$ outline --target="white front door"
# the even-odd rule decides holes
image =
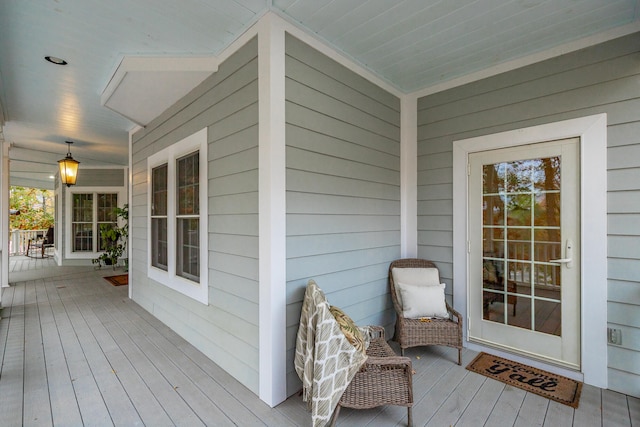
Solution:
[[[580,369],[581,362],[580,347],[580,265],[579,138],[562,140],[480,152],[469,154],[469,199],[468,203],[469,237],[469,340],[575,369]]]

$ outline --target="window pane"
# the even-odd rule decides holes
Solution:
[[[115,210],[117,206],[117,193],[97,193],[96,198],[97,221],[96,228],[98,230],[97,249],[99,251],[103,251],[118,243],[114,241],[103,239],[102,229],[108,230],[117,227],[117,222],[116,224],[117,217]]]
[[[483,256],[487,257],[491,257],[500,258],[504,257],[504,248],[505,244],[504,237],[504,231],[502,228],[490,227],[485,227],[483,230]]]
[[[558,336],[561,336],[561,304],[558,302],[553,302],[535,299],[535,330],[541,332]]]
[[[540,261],[547,262],[552,259],[562,258],[561,247],[561,243],[560,239],[561,237],[559,228],[552,228],[546,229],[542,228],[537,230],[534,232],[535,244],[535,260]]]
[[[504,323],[504,302],[505,294],[501,292],[484,290],[483,293],[483,319],[499,323]]]
[[[92,237],[93,229],[93,194],[74,193],[72,199],[72,251],[77,252],[93,252],[93,241]]]
[[[92,222],[93,210],[93,194],[73,194],[73,203],[72,222]]]
[[[152,180],[151,184],[152,188],[151,221],[151,264],[155,267],[168,271],[168,243],[167,220],[168,180],[168,165],[165,164],[152,169]]]
[[[509,259],[516,260],[530,260],[531,244],[531,230],[527,228],[507,228],[507,255]]]
[[[151,222],[152,228],[152,240],[153,244],[151,245],[152,249],[152,265],[163,270],[167,271],[168,267],[168,257],[167,252],[168,248],[167,243],[167,218],[152,218]]]
[[[536,264],[535,263],[536,273],[536,281],[535,288],[536,296],[539,296],[552,299],[560,300],[561,280],[561,265]]]
[[[177,203],[178,207],[177,212],[178,215],[197,215],[199,211],[199,151],[177,160]]]
[[[117,193],[112,194],[108,193],[109,194],[97,194],[97,222],[116,222],[117,216],[115,212],[115,208],[117,207]]]
[[[522,294],[531,295],[531,263],[507,262],[507,289],[509,292]]]
[[[549,191],[552,190],[560,190],[560,184],[561,173],[560,166],[561,164],[560,157],[555,157],[536,159],[536,167],[534,175],[534,183],[536,189]]]
[[[507,315],[507,323],[508,325],[527,329],[531,329],[531,306],[532,302],[531,298],[522,297],[509,295],[507,296],[508,308],[506,315]]]
[[[483,194],[497,194],[504,191],[504,177],[505,169],[503,164],[492,164],[488,165],[483,165]]]
[[[535,225],[540,226],[547,226],[556,227],[560,226],[560,203],[561,203],[559,190],[554,192],[542,192],[537,194],[535,198]]]
[[[166,163],[164,165],[157,167],[152,170],[152,200],[151,215],[163,216],[167,214],[167,173],[168,167]]]
[[[199,262],[199,219],[195,218],[178,218],[177,223],[177,247],[176,274],[180,276],[194,281],[199,282],[200,271]]]
[[[517,161],[504,164],[506,171],[506,191],[511,193],[530,192],[532,188],[532,176],[536,163],[534,160],[525,160],[523,161]]]
[[[110,230],[116,227],[118,225],[115,223],[100,223],[98,226],[99,233],[98,246],[97,251],[103,251],[111,247],[116,246],[117,242],[107,238],[103,238],[103,232]]]
[[[483,215],[482,219],[483,233],[483,284],[482,291],[484,320],[560,336],[561,294],[561,266],[548,262],[553,259],[561,258],[562,246],[560,223],[560,161],[560,157],[549,157],[483,165]]]
[[[504,225],[504,210],[505,208],[502,196],[497,196],[494,195],[490,196],[483,196],[483,224],[488,225]]]
[[[92,232],[93,226],[91,223],[72,223],[73,243],[73,252],[92,252],[93,250]]]
[[[510,226],[531,226],[531,203],[532,197],[528,194],[518,194],[516,195],[507,196],[506,212],[507,218],[507,224]]]

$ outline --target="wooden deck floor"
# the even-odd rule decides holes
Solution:
[[[113,271],[48,266],[45,273],[20,281],[12,281],[12,286],[3,290],[3,307],[0,327],[0,426],[42,425],[71,426],[135,426],[207,425],[212,426],[309,426],[310,418],[300,397],[294,396],[275,408],[270,408],[201,353],[127,297],[127,286],[114,287],[101,277]],[[580,407],[576,410],[478,375],[454,364],[455,352],[445,348],[408,349],[416,373],[414,379],[414,425],[422,426],[640,426],[640,399],[585,385]],[[337,423],[342,426],[383,426],[406,425],[406,408],[385,407],[363,411],[343,410]],[[468,363],[476,354],[465,350],[463,363]],[[30,277],[23,272],[12,273],[11,278]]]
[[[47,257],[43,258],[39,257],[17,256],[10,256],[10,274],[12,273],[29,272],[27,271],[41,270],[51,268],[57,266],[53,257]]]

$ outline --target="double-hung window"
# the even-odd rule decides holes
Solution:
[[[93,244],[95,232],[94,231],[95,225],[93,219],[93,205],[94,193],[77,193],[72,195],[73,202],[72,219],[72,234],[73,238],[72,243],[72,252],[95,252]]]
[[[152,169],[151,178],[152,183],[151,188],[152,190],[151,195],[152,199],[151,204],[151,240],[155,243],[151,245],[151,265],[164,271],[168,271],[168,262],[167,255],[168,251],[167,240],[167,178],[168,164],[163,164]]]
[[[177,174],[176,178],[177,208],[176,216],[177,226],[177,242],[176,275],[195,281],[199,281],[199,221],[199,152],[195,152],[176,160]]]
[[[203,303],[208,304],[206,221],[206,128],[149,157],[148,163],[149,203],[149,247],[148,276],[154,280]]]
[[[116,209],[118,206],[118,197],[117,193],[96,193],[97,204],[96,209],[97,213],[96,217],[97,247],[98,252],[106,250],[105,243],[101,237],[102,229],[111,229],[117,226],[117,220]]]
[[[124,189],[120,187],[78,187],[71,189],[67,189],[67,229],[71,231],[66,236],[66,258],[94,258],[101,252],[105,250],[104,243],[100,237],[101,228],[117,226],[117,218],[115,210],[118,206],[118,202],[124,200]]]

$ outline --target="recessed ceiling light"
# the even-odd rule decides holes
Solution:
[[[45,56],[45,60],[46,60],[51,63],[58,65],[65,65],[69,64],[63,59],[53,56]]]
[[[50,174],[49,179],[54,179],[54,177],[55,176],[51,175]]]

